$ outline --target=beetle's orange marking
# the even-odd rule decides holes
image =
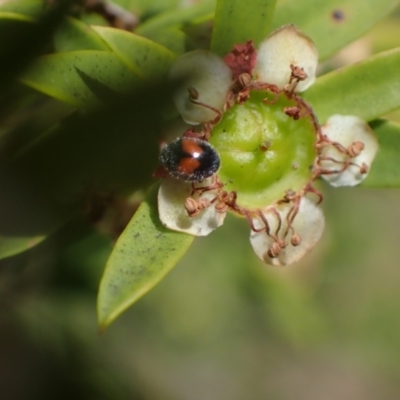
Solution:
[[[195,154],[196,153],[199,155],[201,155],[204,151],[195,141],[188,139],[182,139],[182,150],[187,153],[191,155]]]
[[[191,157],[187,157],[182,159],[179,163],[178,167],[178,171],[183,174],[188,174],[192,173],[198,168],[201,166],[200,162],[196,159]]]

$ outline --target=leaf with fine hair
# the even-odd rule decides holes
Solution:
[[[157,198],[158,184],[150,190],[147,198],[141,205],[124,231],[119,238],[107,263],[100,285],[98,297],[98,319],[100,330],[104,330],[108,326],[123,312],[158,283],[176,264],[185,253],[194,239],[192,236],[167,229],[161,223],[158,215]]]
[[[128,93],[140,84],[140,78],[124,65],[113,52],[88,50],[86,51],[74,51],[43,56],[36,60],[26,73],[21,78],[22,82],[35,89],[54,98],[78,107],[91,108],[112,102],[113,98],[119,94]]]
[[[102,39],[86,24],[74,18],[66,18],[55,33],[53,41],[57,52],[65,52],[77,50],[102,50],[109,51],[110,49]]]
[[[131,69],[135,74],[144,80],[154,81],[155,79],[159,80],[166,78],[170,65],[175,57],[173,53],[164,47],[146,38],[118,29],[98,26],[92,28],[104,41],[127,67]]]

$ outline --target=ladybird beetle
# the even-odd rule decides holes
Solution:
[[[160,161],[172,177],[186,181],[193,182],[199,182],[213,175],[220,168],[220,159],[216,150],[206,141],[198,138],[182,137],[163,147],[160,154]]]

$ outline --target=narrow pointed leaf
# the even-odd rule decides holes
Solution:
[[[213,14],[215,6],[215,1],[205,0],[186,8],[169,10],[151,18],[139,26],[135,31],[135,33],[146,37],[156,32],[167,28],[176,27],[180,28],[184,26],[195,22]]]
[[[182,0],[123,0],[119,0],[114,3],[121,5],[127,10],[132,10],[140,16],[143,15],[147,16],[156,15],[161,13],[167,10],[176,9],[182,6]]]
[[[252,39],[256,45],[269,34],[275,8],[276,0],[253,0],[249,1],[237,0],[218,0],[215,12],[215,18],[211,44],[211,50],[222,56],[231,51],[234,45],[242,43]]]
[[[42,0],[19,0],[17,1],[5,1],[0,4],[0,11],[17,13],[18,14],[22,14],[26,16],[34,18],[34,17],[38,17],[44,13],[45,9],[44,4]]]
[[[364,34],[369,31],[371,27],[391,12],[399,4],[399,0],[370,0],[367,2],[364,0],[332,0],[328,1],[324,0],[280,0],[277,5],[273,23],[274,30],[284,24],[292,23],[313,39],[319,51],[320,59],[325,59],[352,41],[360,37]]]
[[[164,28],[146,33],[145,37],[152,41],[157,43],[164,47],[170,51],[175,55],[180,55],[186,52],[189,48],[190,40],[186,34],[178,27],[174,27]]]
[[[14,237],[0,236],[0,259],[1,259],[15,255],[30,249],[38,244],[44,240],[47,236],[25,237]]]
[[[35,22],[34,18],[27,15],[14,12],[5,11],[1,11],[1,8],[0,11],[0,23],[3,24],[8,22],[9,23],[12,21],[21,21],[30,23]]]
[[[0,101],[2,110],[9,106],[11,100],[6,97],[14,88],[15,80],[25,71],[32,61],[48,47],[51,41],[52,36],[64,17],[70,4],[68,1],[61,1],[51,7],[46,7],[35,23],[29,22],[25,19],[12,19],[8,21],[12,24],[5,23],[6,19],[1,19],[0,30]],[[9,9],[8,12],[13,12],[18,14],[20,12]],[[28,19],[33,16],[27,15]]]
[[[29,70],[21,78],[22,82],[45,94],[75,106],[89,108],[103,104],[107,102],[107,98],[112,101],[113,96],[119,93],[126,93],[134,89],[140,82],[140,78],[124,65],[115,54],[110,52],[89,50],[87,51],[75,51],[44,56],[35,61]]]
[[[380,53],[360,63],[336,70],[317,79],[316,83],[304,93],[304,98],[311,104],[322,124],[331,114],[354,115],[366,120],[370,121],[388,113],[400,107],[400,47],[386,52]]]
[[[84,210],[89,220],[97,221],[110,199],[118,198],[120,194],[124,194],[147,187],[152,181],[152,173],[156,167],[159,150],[158,141],[162,119],[159,110],[164,108],[172,88],[164,82],[156,81],[141,86],[128,96],[121,97],[106,107],[90,111],[76,111],[50,128],[34,131],[37,140],[30,140],[10,154],[3,154],[0,172],[0,236],[23,238],[47,235],[62,226],[71,216]],[[163,96],[153,95],[159,91]]]
[[[172,62],[175,57],[173,53],[164,47],[146,38],[118,29],[98,26],[93,28],[96,33],[104,40],[125,65],[129,67],[139,77],[147,80],[162,79],[167,73]]]
[[[362,184],[361,186],[379,188],[396,188],[400,187],[400,124],[385,120],[376,120],[369,123],[376,133],[379,143],[379,148],[378,152],[368,176]]]
[[[193,240],[193,236],[172,231],[165,228],[161,223],[158,216],[157,201],[157,195],[158,187],[153,187],[148,196],[147,200],[143,202],[126,228],[119,238],[109,259],[100,285],[98,300],[98,319],[101,331],[109,325],[123,312],[142,296],[152,288],[172,269],[187,250]]]
[[[66,18],[57,31],[54,37],[54,44],[57,52],[65,52],[77,50],[111,50],[106,44],[88,25],[74,18]]]

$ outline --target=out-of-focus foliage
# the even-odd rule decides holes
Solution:
[[[314,40],[319,52],[320,60],[325,59],[365,33],[379,21],[398,6],[398,0],[368,0],[368,3],[362,0],[332,0],[328,1],[320,0],[309,0],[302,2],[294,0],[279,0],[274,19],[274,28],[277,28],[284,24],[292,23],[297,26]]]
[[[324,399],[395,399],[400,393],[399,289],[398,249],[399,191],[399,185],[400,119],[396,111],[399,107],[399,1],[279,0],[275,2],[246,1],[246,13],[226,13],[223,6],[240,8],[241,1],[119,0],[117,5],[139,19],[133,33],[112,27],[102,15],[84,11],[83,4],[32,0],[16,0],[0,4],[0,334],[3,345],[0,351],[0,391],[9,399],[211,399],[273,398]],[[101,316],[104,327],[166,273],[185,250],[193,238],[167,231],[168,240],[135,242],[137,232],[154,239],[161,229],[151,196],[128,223],[151,184],[160,142],[169,134],[168,127],[175,114],[169,103],[170,85],[164,79],[175,56],[192,49],[213,47],[222,54],[235,40],[223,32],[233,32],[243,39],[259,26],[259,38],[271,29],[261,19],[272,20],[272,29],[284,23],[295,23],[316,41],[326,71],[355,62],[357,49],[368,56],[383,51],[367,60],[321,76],[305,96],[312,103],[321,121],[334,112],[357,114],[369,120],[382,146],[365,185],[368,189],[334,191],[324,187],[328,230],[320,247],[304,261],[282,271],[260,264],[251,251],[244,222],[233,218],[211,236],[196,241],[176,268],[102,336],[97,336],[96,295],[105,265],[109,262],[102,292],[106,300],[114,278],[120,279],[115,303]],[[353,51],[329,59],[335,52],[358,38]],[[137,244],[139,253],[151,248],[142,258],[129,255]],[[124,245],[129,247],[127,264],[122,256]],[[269,17],[256,12],[263,5]],[[216,2],[217,6],[214,34],[212,30]],[[147,274],[151,268],[158,268],[155,275]]]
[[[400,149],[400,123],[386,120],[376,120],[371,123],[371,125],[378,137],[381,147],[373,168],[363,185],[377,188],[381,187],[383,188],[398,187],[400,176],[400,166],[399,166],[397,149]]]

